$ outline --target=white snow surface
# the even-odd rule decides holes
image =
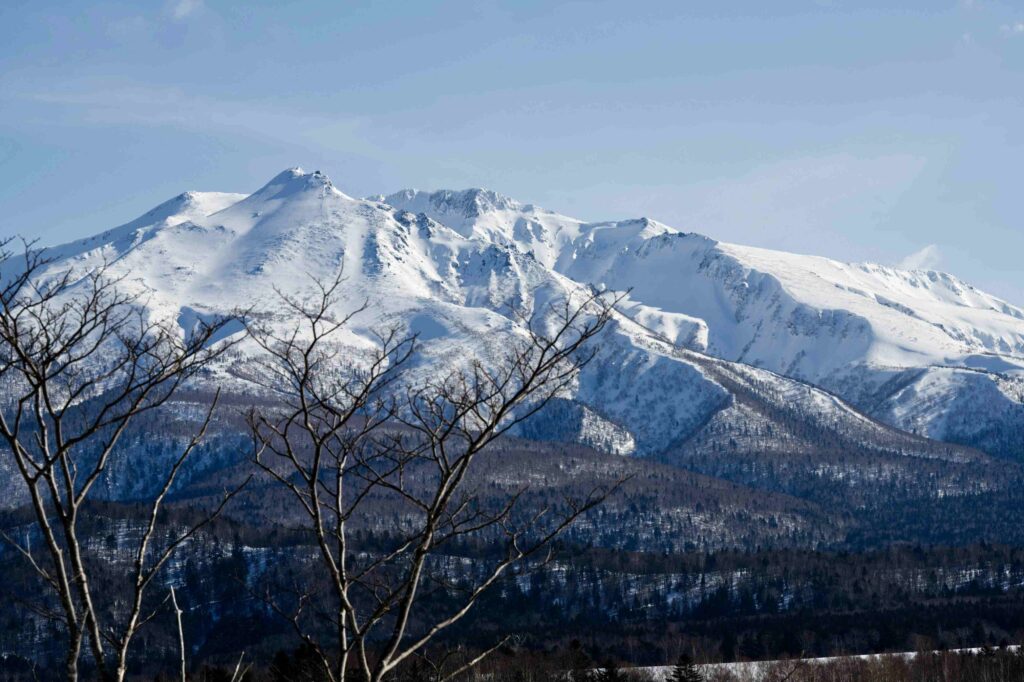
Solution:
[[[985,412],[990,409],[998,428],[1011,427],[1021,416],[1020,390],[1006,390],[1009,379],[1019,383],[1024,371],[1024,309],[979,290],[948,273],[841,262],[825,258],[722,243],[699,234],[683,233],[649,219],[588,223],[508,200],[488,210],[450,198],[484,191],[426,193],[407,190],[385,198],[397,207],[419,210],[437,219],[457,221],[465,233],[477,232],[514,242],[545,265],[580,282],[620,291],[631,290],[622,311],[657,335],[688,348],[731,361],[744,363],[825,387],[892,425],[940,439],[953,435],[948,426],[954,418],[959,436],[965,434],[964,422],[972,420],[977,431],[992,425]],[[886,383],[908,371],[918,377],[910,383],[891,389]]]
[[[425,214],[466,234],[515,245],[549,267],[580,281],[619,290],[631,289],[633,300],[664,312],[689,316],[708,328],[710,351],[717,356],[818,380],[853,363],[895,367],[922,367],[941,364],[1016,370],[1024,369],[1024,310],[983,292],[947,273],[919,270],[909,271],[876,265],[844,263],[824,258],[722,243],[697,234],[687,234],[647,219],[599,223],[586,223],[505,198],[485,190],[422,192],[407,190],[381,198],[393,206]]]
[[[373,331],[394,324],[419,333],[424,352],[423,366],[470,357],[496,358],[521,331],[511,308],[539,313],[549,300],[595,288],[629,293],[601,351],[601,362],[587,367],[570,397],[587,407],[577,420],[583,442],[614,442],[613,452],[650,452],[666,447],[721,408],[727,392],[686,357],[686,352],[701,353],[827,387],[896,425],[941,439],[951,412],[973,395],[1019,403],[1019,396],[1000,388],[1010,376],[1024,373],[1024,311],[944,273],[855,264],[723,243],[645,219],[587,223],[483,190],[425,192],[410,190],[363,200],[345,195],[322,172],[284,171],[251,195],[187,192],[116,229],[52,249],[50,272],[84,271],[106,261],[132,292],[142,294],[149,315],[181,320],[244,309],[273,323],[289,323],[275,289],[300,296],[317,279],[329,279],[344,269],[343,308],[365,306],[341,340],[356,350],[374,344]],[[882,396],[871,392],[906,369],[923,369],[918,379]],[[816,390],[810,400],[847,409],[828,394]]]

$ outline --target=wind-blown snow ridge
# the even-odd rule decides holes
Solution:
[[[330,279],[343,269],[346,306],[368,305],[343,340],[357,350],[372,344],[372,329],[397,324],[422,334],[425,367],[466,357],[496,357],[519,328],[508,312],[515,306],[540,314],[548,300],[594,287],[629,293],[602,350],[603,362],[588,368],[568,398],[560,425],[533,423],[531,432],[578,439],[616,452],[658,452],[689,436],[729,404],[733,391],[689,353],[769,370],[758,378],[806,406],[807,414],[826,412],[853,425],[828,393],[794,389],[787,377],[824,387],[885,422],[932,437],[997,442],[1000,454],[1024,455],[1019,436],[1005,436],[1021,415],[1019,381],[1024,369],[1024,310],[980,291],[948,274],[855,264],[723,243],[646,219],[588,223],[481,189],[429,192],[409,190],[362,200],[343,194],[325,174],[294,168],[280,173],[251,195],[189,192],[120,227],[52,250],[55,269],[88,267],[108,261],[145,300],[150,314],[178,320],[244,308],[282,323],[287,321],[274,289],[300,294],[313,278]],[[963,428],[963,415],[977,413],[979,402],[990,408],[987,422]]]

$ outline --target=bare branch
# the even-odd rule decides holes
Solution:
[[[91,583],[95,567],[90,565],[78,530],[94,487],[105,475],[132,423],[141,415],[167,405],[180,388],[228,351],[237,340],[215,341],[232,318],[221,318],[182,332],[173,323],[146,319],[144,298],[124,292],[125,275],[114,275],[108,261],[86,269],[55,270],[55,261],[30,242],[23,242],[23,255],[16,261],[8,240],[0,243],[0,265],[7,265],[8,279],[0,285],[0,377],[8,397],[0,413],[0,437],[24,486],[47,553],[46,569],[25,547],[18,550],[58,598],[67,632],[66,675],[77,680],[81,646],[87,641],[99,679],[120,680],[125,678],[129,645],[137,632],[152,616],[142,616],[143,595],[154,575],[181,544],[216,517],[233,494],[228,494],[210,516],[164,548],[150,566],[145,563],[162,505],[178,474],[209,426],[213,408],[165,477],[163,487],[153,502],[133,566],[133,599],[126,622],[114,624],[97,604]]]
[[[316,610],[307,610],[312,594],[300,593],[293,610],[272,607],[319,656],[330,679],[342,680],[352,668],[367,682],[377,682],[469,613],[476,601],[513,566],[543,550],[581,516],[619,489],[620,481],[577,500],[567,500],[562,511],[542,510],[515,528],[512,520],[525,491],[516,492],[495,508],[488,508],[466,483],[475,459],[499,438],[572,386],[580,368],[595,357],[589,346],[610,320],[616,301],[591,291],[519,319],[522,341],[510,345],[502,361],[487,365],[472,359],[446,373],[411,383],[404,370],[413,358],[417,339],[392,328],[378,334],[378,349],[364,358],[344,358],[332,337],[366,307],[336,318],[333,314],[340,277],[316,287],[315,295],[303,300],[281,294],[285,304],[300,322],[293,330],[280,331],[267,326],[250,325],[250,333],[265,353],[279,403],[270,413],[253,409],[247,417],[253,441],[253,461],[267,476],[290,494],[316,543],[322,575],[331,589],[331,601],[318,594]],[[427,565],[443,546],[459,537],[496,537],[504,544],[503,556],[478,580],[464,587],[432,574]],[[361,550],[353,546],[352,523],[367,525],[377,504],[385,499],[407,511],[390,547]],[[452,610],[416,613],[416,605],[433,594],[454,602]],[[313,615],[320,626],[329,621],[333,642],[321,642],[302,622]],[[452,677],[477,665],[489,651],[460,667]]]

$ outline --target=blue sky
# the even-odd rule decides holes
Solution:
[[[282,169],[294,165],[323,170],[348,194],[482,186],[583,219],[647,216],[723,240],[839,258],[942,268],[1018,303],[1024,303],[1024,225],[1021,218],[1024,128],[1024,6],[977,0],[914,3],[830,2],[325,2],[174,0],[147,2],[58,2],[2,0],[0,15],[0,234],[25,234],[52,245],[123,223],[184,189],[251,191]]]

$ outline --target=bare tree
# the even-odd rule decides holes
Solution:
[[[186,682],[187,678],[187,669],[186,648],[184,630],[182,620],[183,612],[180,608],[177,601],[174,587],[170,587],[170,598],[176,621],[179,647],[179,668],[180,682]]]
[[[176,479],[210,425],[216,400],[212,401],[201,424],[161,476],[158,491],[149,506],[125,577],[130,585],[119,609],[107,610],[99,604],[91,580],[99,566],[88,559],[80,526],[89,513],[90,497],[118,452],[119,443],[134,418],[166,404],[180,387],[226,350],[230,343],[214,343],[228,320],[202,324],[184,335],[171,325],[147,320],[140,300],[121,291],[121,280],[111,276],[106,264],[83,271],[48,272],[53,261],[26,242],[23,257],[14,255],[9,241],[0,244],[0,269],[8,274],[0,289],[0,381],[6,397],[0,409],[0,435],[34,512],[34,532],[41,536],[46,551],[37,556],[29,543],[4,537],[17,548],[57,598],[60,608],[41,612],[62,622],[67,634],[65,669],[68,680],[77,680],[83,646],[88,645],[100,680],[123,680],[126,674],[131,642],[141,627],[158,613],[145,600],[146,591],[175,551],[218,515],[237,490],[225,493],[217,507],[200,521],[168,537],[157,533],[162,507]]]
[[[255,463],[289,493],[317,546],[320,571],[328,586],[322,595],[306,584],[298,586],[289,605],[268,596],[268,601],[316,655],[328,680],[340,682],[349,674],[377,682],[465,617],[483,594],[514,566],[539,553],[583,514],[605,499],[622,481],[546,509],[520,510],[523,489],[492,505],[467,480],[474,463],[489,444],[538,411],[574,381],[580,368],[594,357],[588,345],[609,321],[616,303],[590,291],[522,319],[525,332],[499,362],[487,365],[473,359],[439,377],[409,379],[409,368],[415,365],[416,339],[393,329],[379,335],[377,349],[360,363],[342,353],[333,338],[359,311],[339,318],[332,314],[341,278],[323,285],[309,299],[281,296],[301,323],[284,334],[268,325],[253,325],[249,333],[266,352],[265,382],[281,397],[280,409],[250,413]],[[484,537],[499,550],[480,576],[456,584],[431,562],[454,540]],[[383,499],[403,510],[385,546],[357,547],[353,527],[368,529]],[[446,680],[471,669],[500,643],[445,674]]]

